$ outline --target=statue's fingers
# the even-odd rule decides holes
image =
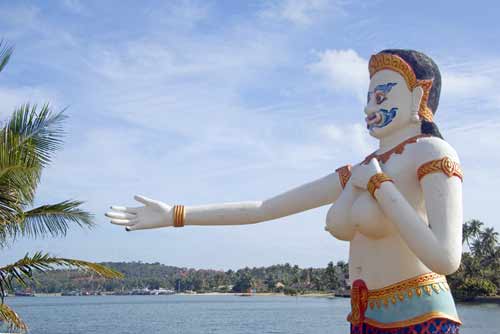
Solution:
[[[126,225],[125,230],[128,232],[142,229],[142,228],[136,225],[134,226],[127,226]]]
[[[135,195],[134,198],[137,201],[145,205],[149,205],[156,204],[156,201],[154,200],[141,195]]]
[[[134,214],[137,213],[138,208],[134,207],[115,206],[114,206],[111,206],[111,208],[112,210],[122,212]]]
[[[135,214],[124,212],[114,212],[110,211],[112,212],[107,212],[106,211],[105,216],[112,219],[133,219],[137,218],[137,215]]]
[[[136,219],[128,220],[130,219],[112,219],[109,221],[113,224],[123,226],[132,226],[138,222],[138,220]]]

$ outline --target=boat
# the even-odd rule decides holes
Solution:
[[[15,291],[14,295],[16,296],[23,297],[33,297],[35,296],[34,292],[30,289],[27,289],[23,291]]]

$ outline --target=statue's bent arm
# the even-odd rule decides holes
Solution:
[[[460,177],[447,175],[442,172],[426,174],[420,181],[425,201],[428,225],[424,222],[422,218],[399,191],[393,183],[385,181],[376,192],[376,198],[384,213],[395,225],[406,244],[429,269],[437,273],[447,275],[457,270],[460,264],[462,248],[462,222],[463,218],[462,197],[462,182]],[[458,163],[456,152],[449,146],[437,150],[423,146],[427,156],[426,160],[446,157]]]
[[[337,171],[314,181],[305,184],[263,201],[254,201],[236,202],[183,207],[183,225],[235,225],[252,224],[272,220],[332,203],[337,199],[343,189]],[[173,226],[174,224],[174,210],[171,206],[156,200],[152,200],[141,196],[134,197],[146,206],[134,208],[112,206],[112,210],[105,215],[111,219],[111,223],[127,227],[128,231]]]

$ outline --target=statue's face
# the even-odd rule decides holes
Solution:
[[[367,104],[365,108],[367,127],[371,135],[377,138],[381,138],[410,125],[411,121],[411,112],[413,100],[413,94],[409,89],[403,77],[397,72],[390,70],[382,70],[375,73],[371,79],[367,99]]]

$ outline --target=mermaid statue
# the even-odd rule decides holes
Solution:
[[[181,227],[187,225],[230,225],[251,224],[268,221],[325,205],[331,205],[326,218],[325,230],[336,238],[350,243],[349,258],[349,277],[351,284],[351,311],[347,318],[350,323],[351,333],[412,333],[453,334],[458,333],[460,322],[445,276],[457,270],[460,264],[462,248],[462,174],[457,153],[442,137],[433,119],[439,104],[441,81],[439,69],[432,59],[422,53],[412,50],[388,49],[371,56],[368,67],[370,79],[365,110],[367,130],[379,141],[378,149],[358,164],[339,167],[333,173],[265,200],[216,204],[197,206],[170,205],[142,196],[134,196],[143,205],[132,208],[115,206],[106,214],[113,224],[124,226],[129,231],[166,227]]]

